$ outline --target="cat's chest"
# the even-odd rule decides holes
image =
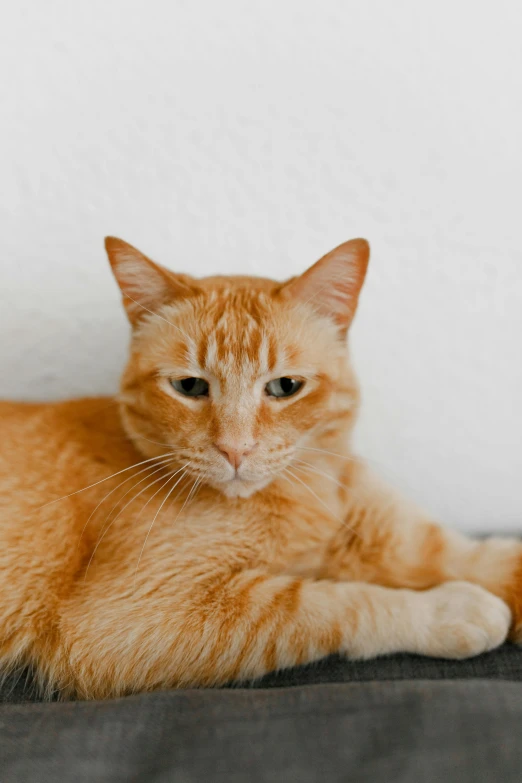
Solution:
[[[270,566],[270,570],[274,573],[314,579],[320,573],[324,559],[326,548],[324,544],[311,545],[309,548],[286,554],[286,556],[273,560]]]
[[[263,552],[267,566],[271,572],[298,576],[304,578],[315,578],[321,571],[329,542],[339,526],[335,518],[326,513],[321,513],[321,509],[310,508],[307,514],[303,513],[297,518],[290,520],[287,526],[267,542]]]

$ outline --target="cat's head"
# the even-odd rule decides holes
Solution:
[[[336,248],[300,276],[283,283],[252,277],[211,277],[199,279],[166,270],[120,239],[107,238],[106,247],[132,329],[131,354],[121,385],[121,407],[124,426],[140,451],[149,457],[172,452],[177,464],[229,496],[248,496],[282,474],[293,458],[306,454],[298,449],[319,444],[325,433],[345,430],[353,421],[358,400],[357,386],[348,361],[346,335],[354,314],[370,255],[366,240],[355,239]]]

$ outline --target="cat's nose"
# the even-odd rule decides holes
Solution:
[[[251,453],[258,443],[252,442],[247,443],[243,442],[239,443],[235,442],[218,441],[215,445],[218,450],[223,454],[235,470],[237,470],[245,456]]]

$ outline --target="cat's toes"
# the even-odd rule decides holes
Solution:
[[[511,624],[512,616],[508,605],[500,599],[477,585],[466,582],[448,582],[422,594],[426,600],[425,624],[421,628],[421,653],[429,656],[459,659],[472,657],[496,648],[506,640]]]

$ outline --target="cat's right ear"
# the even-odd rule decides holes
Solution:
[[[122,293],[124,306],[129,320],[134,327],[146,314],[156,314],[160,307],[182,297],[187,297],[194,293],[194,289],[190,284],[192,279],[187,276],[175,274],[152,261],[134,247],[120,239],[113,237],[105,237],[105,246],[114,275]]]

